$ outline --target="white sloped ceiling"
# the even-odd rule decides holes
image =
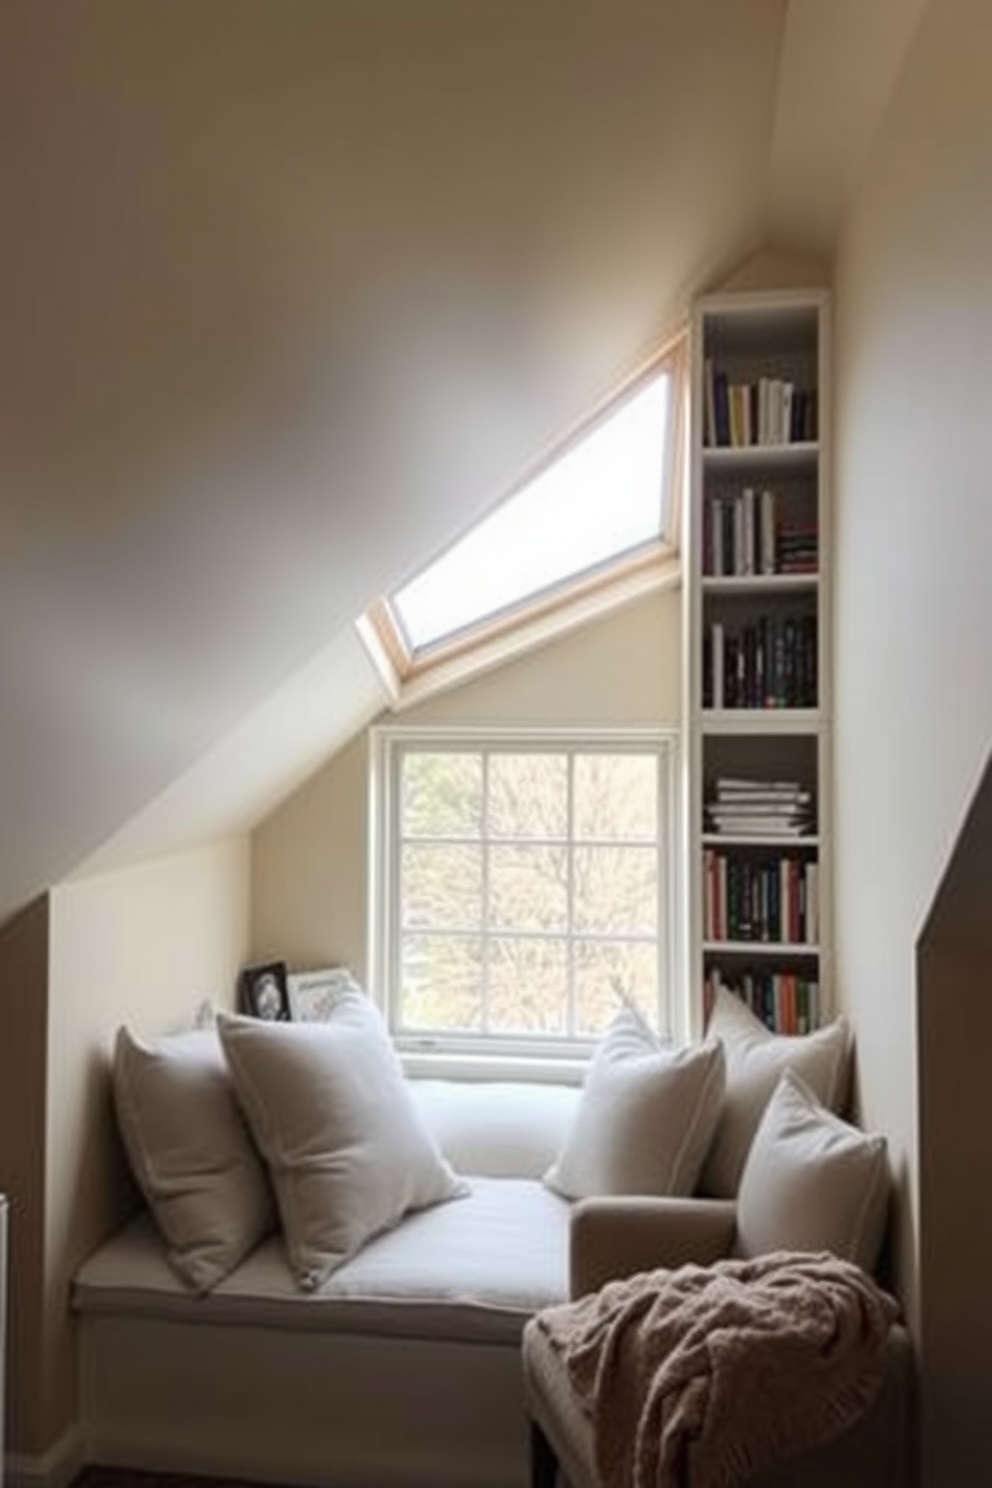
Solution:
[[[0,17],[0,304],[0,916],[94,855],[98,865],[248,822],[376,706],[375,680],[356,658],[348,626],[369,600],[411,572],[475,518],[531,456],[678,321],[694,288],[759,238],[776,100],[785,0],[183,0],[63,5],[7,0]],[[278,696],[301,711],[306,740],[272,723]]]

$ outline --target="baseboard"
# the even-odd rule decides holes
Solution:
[[[68,1488],[85,1463],[83,1435],[78,1426],[72,1426],[49,1449],[39,1454],[8,1453],[4,1459],[5,1488]]]

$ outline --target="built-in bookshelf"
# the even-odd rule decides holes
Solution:
[[[689,1028],[699,1032],[718,984],[735,992],[771,1027],[783,1032],[805,1032],[818,1025],[830,1009],[829,775],[827,470],[827,297],[819,292],[712,297],[697,304],[693,319],[690,496],[685,534],[687,947]]]

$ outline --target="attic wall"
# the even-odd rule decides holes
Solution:
[[[928,8],[877,138],[846,233],[837,278],[837,413],[835,563],[836,913],[839,997],[857,1025],[861,1105],[865,1122],[887,1134],[899,1183],[897,1238],[899,1285],[924,1351],[924,1478],[966,1486],[966,1479],[944,1473],[947,1442],[931,1429],[926,1372],[941,1366],[927,1339],[946,1279],[947,1255],[923,1244],[937,1218],[929,1199],[930,1155],[944,1149],[962,1094],[952,1069],[939,1076],[917,1115],[930,1052],[922,1042],[931,1024],[920,1016],[915,946],[986,758],[992,731],[992,591],[987,578],[992,538],[992,435],[988,415],[988,350],[992,328],[992,199],[988,190],[992,116],[986,61],[992,53],[992,10],[980,0],[944,0]],[[992,1123],[988,1080],[966,1088],[970,1123]],[[941,1207],[987,1175],[942,1173]],[[987,1315],[975,1308],[960,1347],[987,1346]],[[950,1016],[969,1017],[987,995],[977,977]],[[946,1137],[920,1129],[919,1120],[942,1125]]]
[[[47,1127],[44,1234],[35,1237],[37,1251],[45,1260],[40,1312],[44,1352],[40,1374],[20,1371],[15,1358],[11,1376],[17,1401],[30,1400],[38,1430],[16,1446],[21,1451],[52,1447],[72,1424],[76,1410],[76,1359],[68,1305],[71,1277],[82,1261],[121,1221],[136,1203],[115,1133],[107,1061],[116,1027],[125,1020],[139,1034],[152,1035],[191,1025],[198,1002],[208,996],[221,1006],[233,1006],[237,972],[244,963],[248,940],[248,840],[238,838],[132,869],[60,886],[51,895],[49,990]]]
[[[22,1450],[38,1450],[45,1441],[40,1392],[18,1388],[21,1379],[40,1380],[43,1370],[43,1272],[45,1208],[44,1172],[46,1136],[46,1051],[48,1012],[49,904],[43,895],[6,922],[0,931],[0,1187],[10,1203],[9,1224],[7,1348],[6,1443]]]
[[[470,725],[677,725],[679,721],[681,628],[679,592],[671,591],[651,595],[560,640],[391,718],[383,714],[379,723]],[[252,947],[257,960],[278,955],[299,967],[346,963],[365,976],[367,952],[367,816],[369,733],[367,729],[256,830],[252,839]]]
[[[992,766],[987,767],[923,933],[917,958],[919,1054],[920,1166],[926,1180],[920,1198],[921,1305],[929,1481],[967,1486],[992,1482],[992,1444],[988,1429],[990,1402],[987,1320],[992,1314],[992,1190],[986,1178],[992,1170],[992,1123],[973,1094],[987,1089],[989,1050],[992,1045],[992,1001],[985,986],[992,957]]]

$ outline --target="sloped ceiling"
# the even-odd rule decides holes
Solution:
[[[88,860],[101,865],[249,820],[345,729],[350,695],[358,722],[374,707],[373,683],[344,637],[352,617],[466,527],[540,448],[680,320],[691,293],[762,234],[787,14],[785,0],[248,0],[105,0],[85,6],[7,0],[0,14],[0,305],[0,916]],[[312,739],[287,751],[267,703],[299,673]],[[244,789],[213,793],[214,811],[196,808],[219,766]],[[327,657],[339,658],[342,694],[327,707]]]
[[[832,0],[828,3],[790,0],[782,46],[775,120],[768,165],[768,206],[765,231],[771,240],[788,242],[793,248],[829,253],[857,185],[870,145],[918,27],[928,0]]]

